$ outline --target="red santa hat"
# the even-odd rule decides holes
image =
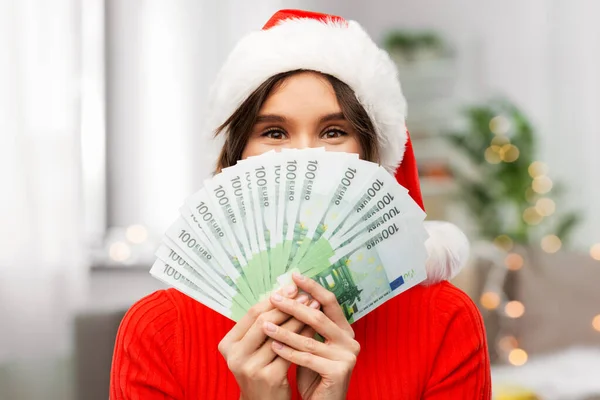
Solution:
[[[396,177],[397,181],[408,190],[411,196],[418,205],[424,208],[412,145],[405,121],[407,105],[403,96],[396,66],[387,53],[378,47],[358,23],[337,16],[298,10],[281,10],[274,14],[262,29],[250,33],[239,41],[222,67],[211,89],[206,117],[207,131],[211,134],[233,114],[246,98],[266,80],[279,73],[302,69],[324,73],[334,76],[352,88],[358,100],[369,116],[375,128],[378,139],[380,164]],[[453,277],[467,258],[468,244],[462,232],[451,223],[426,223],[430,237],[426,243],[430,256],[428,263],[428,281],[431,283]],[[225,138],[220,134],[215,140],[218,147],[222,148]]]

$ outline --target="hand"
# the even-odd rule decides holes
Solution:
[[[361,346],[354,339],[354,333],[346,319],[333,293],[324,288],[313,280],[294,273],[293,279],[298,286],[322,305],[322,311],[310,307],[277,294],[271,295],[271,302],[279,310],[308,325],[298,334],[284,326],[279,327],[266,321],[263,327],[265,334],[275,340],[272,344],[273,351],[282,358],[299,366],[297,373],[298,389],[303,399],[345,399],[353,369]],[[325,338],[324,343],[313,339],[315,331]]]
[[[229,368],[233,373],[240,388],[243,400],[260,399],[289,399],[291,394],[287,377],[290,362],[279,357],[272,349],[271,340],[263,332],[263,325],[267,322],[279,325],[292,332],[299,332],[305,327],[303,323],[276,309],[270,303],[268,298],[252,307],[248,312],[228,333],[219,344],[218,349],[226,360]],[[290,285],[280,292],[289,300],[303,304],[309,302],[309,297],[305,294],[301,294],[294,300],[289,299],[297,296],[298,292],[296,285]]]

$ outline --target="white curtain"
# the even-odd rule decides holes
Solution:
[[[82,232],[82,204],[80,168],[80,110],[81,98],[80,49],[80,0],[1,0],[0,6],[0,289],[0,365],[24,359],[40,359],[65,354],[69,346],[71,312],[83,299],[87,273]]]
[[[552,0],[549,16],[552,28],[548,40],[549,55],[547,66],[550,71],[548,85],[550,89],[551,105],[547,126],[548,135],[544,141],[544,151],[554,175],[566,186],[565,205],[580,211],[584,219],[576,234],[575,243],[587,251],[594,243],[600,243],[600,67],[600,25],[597,20],[600,13],[600,3],[596,1],[578,0]]]
[[[203,180],[210,175],[214,166],[208,164],[202,156],[206,146],[205,139],[200,133],[203,128],[203,114],[209,88],[225,58],[242,35],[259,28],[279,9],[289,7],[302,7],[302,0],[264,0],[257,2],[242,0],[105,0],[107,5],[107,121],[109,126],[107,148],[108,178],[109,224],[113,226],[125,226],[138,223],[145,224],[153,233],[161,234],[177,216],[181,201],[200,187]]]

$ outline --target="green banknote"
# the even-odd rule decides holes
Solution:
[[[309,269],[322,268],[339,248],[351,241],[353,246],[359,246],[376,233],[376,227],[385,222],[392,219],[396,221],[402,218],[419,218],[424,219],[425,215],[419,207],[415,205],[405,189],[398,185],[388,173],[382,168],[378,168],[374,173],[368,172],[369,177],[361,188],[353,192],[354,199],[346,203],[344,215],[339,221],[334,221],[333,226],[320,225],[327,228],[321,230],[318,235],[311,240],[299,261],[291,266],[304,273],[308,273]],[[375,226],[370,219],[360,219],[364,215],[361,210],[365,201],[365,197],[384,200],[372,202],[375,206],[379,205],[381,209],[372,215],[382,218],[377,219],[379,225]],[[356,168],[351,168],[350,172],[354,173],[362,168],[359,163]],[[402,208],[405,213],[398,213],[398,207]],[[332,201],[337,201],[337,197],[333,196]],[[332,208],[337,209],[335,202]],[[369,165],[363,161],[361,165]],[[350,224],[350,229],[344,228]]]
[[[238,321],[248,310],[235,306],[225,307],[205,293],[201,288],[185,277],[169,264],[165,263],[161,260],[156,260],[150,270],[150,274],[162,282],[175,288],[185,294],[223,315],[229,318]]]
[[[220,285],[212,279],[210,273],[203,273],[199,272],[182,258],[178,253],[162,244],[156,251],[157,259],[168,265],[176,272],[181,274],[182,276],[195,285],[206,295],[227,309],[231,309],[233,305],[233,299],[235,292],[228,296],[229,293],[222,293],[220,290]]]
[[[212,266],[199,260],[193,256],[190,257],[186,251],[182,250],[180,246],[169,238],[165,237],[162,244],[157,250],[156,257],[166,263],[173,263],[170,259],[165,257],[164,250],[161,255],[158,252],[164,248],[168,249],[169,253],[174,253],[178,258],[182,260],[206,280],[212,282],[214,287],[220,292],[222,296],[233,301],[242,301],[242,304],[246,305],[250,304],[247,301],[239,297],[237,287],[233,281],[221,270],[214,270]]]
[[[240,162],[234,167],[227,168],[217,177],[225,182],[223,186],[226,187],[231,195],[231,205],[236,217],[234,233],[237,239],[237,243],[240,243],[246,258],[245,275],[251,287],[255,297],[259,297],[264,291],[264,285],[261,271],[262,259],[259,254],[259,250],[255,232],[255,226],[252,215],[254,213],[252,205],[252,198],[247,199],[248,193],[248,184],[245,178],[246,175],[241,166],[245,163]]]
[[[150,271],[154,276],[232,319],[237,320],[252,306],[282,285],[290,282],[292,272],[296,271],[311,277],[335,294],[349,321],[354,322],[388,300],[425,279],[425,262],[427,255],[424,244],[427,237],[423,225],[425,214],[393,176],[377,164],[359,159],[358,155],[311,148],[273,151],[239,161],[204,182],[204,186],[187,199],[180,208],[180,217],[167,229],[162,245],[156,252],[157,262]]]
[[[423,210],[419,207],[409,195],[407,190],[396,183],[396,182],[387,171],[380,169],[373,177],[373,182],[361,196],[353,208],[353,212],[349,216],[335,235],[341,241],[345,241],[363,231],[373,229],[374,221],[387,220],[398,215],[402,215],[406,218],[419,218],[423,221],[426,215]]]
[[[331,183],[331,176],[340,176],[346,168],[346,164],[357,159],[358,155],[351,157],[344,153],[331,153],[327,158],[319,157],[309,159],[305,169],[303,186],[300,192],[301,200],[297,224],[299,228],[298,233],[292,245],[291,258],[289,268],[295,268],[308,250],[325,230],[324,218],[327,211],[332,205],[335,188]]]
[[[254,217],[258,242],[261,253],[261,276],[266,292],[261,295],[266,296],[272,286],[272,269],[271,262],[275,261],[271,254],[273,250],[275,230],[276,230],[276,205],[274,164],[278,159],[277,154],[273,154],[269,157],[256,157],[249,160],[248,165],[251,169],[251,174],[252,202],[254,206]]]
[[[427,235],[419,219],[405,220],[398,218],[389,221],[374,230],[375,234],[356,238],[335,251],[328,251],[323,254],[332,255],[325,261],[318,255],[306,255],[315,259],[308,259],[308,265],[300,265],[297,271],[313,278],[323,286],[335,294],[349,322],[353,323],[386,301],[421,282],[426,278],[424,266],[427,254],[422,243],[426,240]],[[280,277],[280,285],[291,283],[291,276],[287,274]]]
[[[205,263],[215,272],[219,271],[222,276],[226,276],[232,283],[232,287],[237,289],[236,298],[240,304],[249,305],[254,304],[256,300],[245,279],[240,273],[239,269],[227,260],[227,256],[223,254],[223,247],[218,245],[213,246],[207,236],[205,236],[206,231],[198,230],[194,231],[184,218],[180,218],[173,223],[166,233],[166,237],[176,244],[188,256],[196,263]]]

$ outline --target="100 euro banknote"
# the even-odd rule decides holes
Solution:
[[[376,164],[362,160],[355,154],[328,152],[321,148],[313,149],[274,151],[242,160],[204,182],[204,187],[188,198],[180,209],[181,217],[170,226],[157,253],[157,261],[150,272],[158,279],[178,289],[231,319],[238,320],[252,306],[291,280],[291,273],[296,271],[313,278],[335,294],[349,321],[354,322],[381,304],[425,279],[426,239],[423,222],[426,215],[388,171]]]

